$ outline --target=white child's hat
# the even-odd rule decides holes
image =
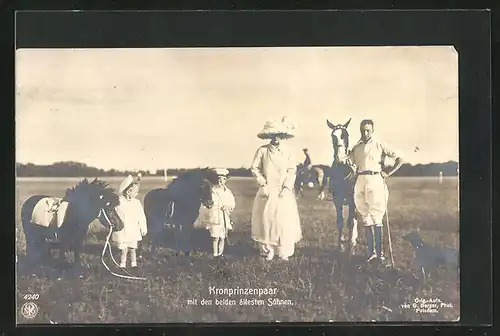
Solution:
[[[230,173],[229,172],[227,169],[223,168],[214,168],[213,171],[219,176],[226,176]]]
[[[128,175],[121,183],[118,190],[120,194],[122,193],[131,186],[134,181],[133,177],[130,175]]]

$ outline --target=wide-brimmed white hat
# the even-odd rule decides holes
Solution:
[[[133,175],[128,175],[121,183],[118,190],[120,194],[124,192],[127,189],[135,182],[133,177],[131,176]]]
[[[229,172],[227,169],[223,168],[214,168],[213,171],[219,176],[226,176],[230,173]]]
[[[295,126],[287,117],[283,117],[279,120],[272,120],[266,122],[262,131],[257,134],[257,137],[261,139],[269,139],[274,136],[278,135],[286,140],[295,136],[294,132]]]

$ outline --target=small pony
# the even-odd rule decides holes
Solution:
[[[212,186],[218,183],[218,175],[209,167],[190,170],[180,175],[165,188],[159,188],[151,190],[145,195],[144,202],[144,206],[147,222],[148,231],[150,236],[151,252],[154,257],[159,246],[163,231],[169,226],[174,229],[176,246],[178,250],[183,250],[184,254],[189,254],[191,249],[191,238],[194,227],[194,223],[198,217],[201,205],[209,209],[213,206],[214,202],[212,198]]]
[[[64,199],[46,195],[35,195],[28,198],[24,203],[21,210],[21,217],[23,229],[26,239],[26,252],[29,268],[33,267],[40,261],[49,256],[50,245],[56,244],[59,249],[59,259],[63,263],[67,251],[74,250],[74,268],[81,269],[81,259],[80,254],[90,223],[97,218],[104,227],[113,227],[115,231],[123,230],[123,223],[116,211],[115,207],[119,204],[119,200],[113,189],[105,182],[96,178],[91,182],[85,179],[78,183],[75,187],[67,189]]]

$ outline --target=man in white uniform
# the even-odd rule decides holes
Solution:
[[[402,165],[403,161],[400,153],[390,148],[383,142],[373,137],[374,128],[374,124],[372,120],[363,120],[360,125],[361,139],[354,147],[350,154],[350,158],[356,169],[356,182],[354,191],[355,197],[355,204],[365,226],[369,257],[368,262],[376,258],[383,260],[382,245],[382,221],[386,211],[388,196],[388,190],[385,179],[395,173]],[[392,169],[387,172],[382,170],[384,160],[385,156],[395,159],[395,163]]]

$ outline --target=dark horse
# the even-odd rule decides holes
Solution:
[[[72,250],[74,254],[74,269],[81,269],[81,260],[80,255],[84,240],[87,234],[90,223],[97,218],[106,228],[111,226],[117,231],[123,229],[123,223],[114,208],[119,204],[119,199],[112,188],[108,187],[107,183],[96,178],[91,182],[85,179],[78,183],[75,187],[67,189],[64,198],[60,199],[45,195],[35,195],[28,198],[24,203],[21,210],[21,216],[23,228],[26,239],[26,253],[29,268],[35,266],[37,262],[42,260],[49,256],[50,248],[54,245],[59,248],[59,258],[61,262],[65,261],[66,252]],[[62,225],[56,225],[52,222],[49,226],[44,220],[34,223],[32,218],[51,218],[53,209],[49,206],[54,200],[61,201],[59,208],[64,208],[66,212],[56,211],[57,215],[63,216]]]
[[[191,237],[195,222],[198,217],[201,205],[210,208],[213,206],[212,193],[212,186],[217,183],[217,176],[215,172],[208,168],[200,168],[187,171],[180,175],[175,179],[165,188],[159,188],[151,190],[145,195],[144,202],[144,208],[147,220],[148,232],[150,237],[151,249],[151,254],[155,257],[164,229],[168,226],[172,228],[175,235],[175,239],[176,249],[181,251],[188,255],[192,249],[191,242]]]
[[[327,124],[332,131],[331,136],[334,154],[334,159],[328,175],[329,181],[329,188],[333,196],[333,201],[336,209],[338,233],[338,243],[341,250],[344,250],[344,241],[343,230],[344,226],[343,207],[348,205],[348,212],[347,225],[349,232],[349,241],[351,248],[356,246],[358,233],[357,228],[356,210],[354,199],[354,172],[353,167],[349,159],[350,150],[349,149],[349,135],[347,129],[351,119],[344,124],[333,125],[328,119]],[[351,251],[354,252],[353,248]]]
[[[294,187],[297,198],[303,195],[304,188],[304,184],[306,185],[313,182],[313,187],[319,187],[319,192],[317,198],[319,199],[324,196],[323,189],[327,186],[329,166],[320,164],[316,165],[312,165],[310,171],[301,162],[297,167],[297,171],[295,183]]]

